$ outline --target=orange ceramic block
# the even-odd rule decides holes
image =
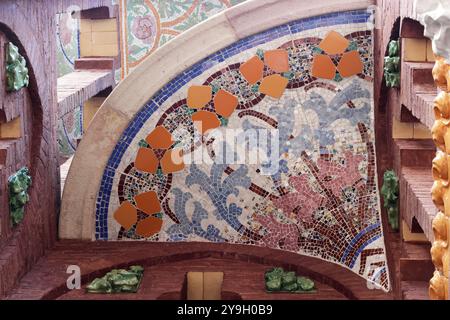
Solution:
[[[336,68],[333,62],[329,56],[319,54],[321,55],[318,55],[314,56],[312,70],[312,75],[317,78],[329,79],[330,80],[334,79],[336,74]]]
[[[173,143],[172,136],[170,132],[163,126],[157,126],[146,138],[146,142],[154,149],[166,149],[170,147]]]
[[[162,159],[161,160],[161,167],[164,174],[172,173],[180,171],[184,169],[184,163],[182,158],[183,152],[184,151],[180,148],[174,148],[174,149],[166,151]]]
[[[136,229],[136,233],[138,236],[145,237],[149,237],[157,233],[161,230],[162,224],[162,219],[154,217],[148,217],[138,222]]]
[[[211,100],[212,96],[212,88],[209,86],[198,85],[200,86],[191,86],[188,90],[187,104],[189,108],[196,109],[200,109],[202,108]]]
[[[129,230],[137,221],[137,209],[128,201],[124,201],[119,208],[115,211],[114,216],[115,219],[124,229]]]
[[[221,123],[216,114],[212,112],[201,110],[203,111],[199,111],[192,115],[192,119],[198,131],[204,134],[209,130],[214,129],[220,126],[222,124]]]
[[[339,63],[337,68],[339,72],[342,77],[349,77],[363,72],[364,68],[363,62],[361,60],[360,54],[356,51],[349,51],[351,52],[344,53]]]
[[[264,64],[261,59],[257,56],[254,56],[246,62],[241,65],[239,70],[245,79],[252,85],[258,82],[263,76]]]
[[[331,55],[341,54],[345,52],[345,51],[349,45],[349,41],[345,38],[339,33],[335,31],[330,31],[326,36],[321,42],[319,45],[319,49],[320,48],[328,54]]]
[[[140,148],[138,151],[134,165],[136,169],[149,173],[156,173],[157,170],[159,165],[159,161],[153,150],[148,148]]]
[[[274,98],[279,98],[283,95],[284,91],[285,90],[288,83],[288,79],[277,74],[273,75],[271,75],[264,78],[259,88],[260,92]]]
[[[283,72],[288,72],[290,68],[289,67],[289,62],[288,53],[286,50],[282,49],[275,49],[277,50],[272,50],[264,52],[264,63],[271,69],[276,72],[282,73]]]
[[[149,215],[156,213],[161,212],[161,208],[159,200],[157,195],[155,191],[149,191],[138,195],[134,198],[137,208]]]
[[[218,114],[226,118],[228,118],[233,113],[236,108],[238,104],[238,98],[230,93],[226,91],[221,89],[222,90],[219,90],[214,98],[214,106],[217,114]]]

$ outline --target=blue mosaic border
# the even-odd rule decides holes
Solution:
[[[215,65],[224,61],[229,58],[254,47],[277,39],[286,35],[328,26],[350,24],[363,23],[367,22],[371,14],[365,10],[355,10],[343,12],[334,13],[303,19],[288,23],[245,38],[213,54],[197,63],[180,74],[168,83],[151,98],[136,115],[122,135],[110,157],[104,171],[96,204],[96,223],[95,236],[97,240],[108,240],[108,209],[115,172],[119,165],[123,155],[134,138],[144,124],[158,108],[162,104],[188,82],[200,75]]]

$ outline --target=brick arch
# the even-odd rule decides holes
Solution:
[[[52,253],[55,257],[62,253],[66,258],[66,262],[70,263],[73,252],[81,271],[81,285],[85,286],[96,277],[100,277],[114,268],[125,268],[137,264],[142,265],[145,269],[156,268],[160,269],[169,264],[185,262],[188,267],[180,269],[180,273],[191,271],[189,262],[198,259],[217,259],[223,262],[223,268],[216,269],[225,272],[225,280],[230,274],[226,267],[227,261],[242,264],[242,268],[248,268],[249,264],[262,266],[262,270],[267,270],[275,266],[282,267],[286,270],[294,271],[299,275],[307,276],[314,280],[319,287],[322,285],[340,294],[347,299],[362,299],[366,300],[379,299],[392,299],[391,295],[378,290],[365,290],[365,280],[346,269],[338,268],[333,264],[320,259],[267,248],[251,248],[247,246],[226,244],[198,243],[166,244],[162,247],[155,243],[122,243],[116,244],[110,243],[95,247],[86,244],[84,248],[88,248],[86,256],[81,256],[75,252],[70,243],[63,243],[57,246]],[[48,277],[44,275],[30,274],[43,283],[40,291],[35,292],[31,299],[84,299],[88,297],[80,290],[70,291],[67,287],[64,267],[68,267],[56,258],[59,264],[54,266],[48,264],[47,268],[54,268],[56,276]],[[242,295],[250,290],[245,285],[225,284],[226,290]],[[110,250],[121,250],[127,254],[110,255]],[[317,295],[317,299],[323,299],[330,295],[330,291],[324,291],[323,296]],[[264,282],[263,275],[259,267],[258,275],[262,285]],[[254,293],[262,294],[258,289]],[[92,259],[93,254],[98,260]],[[320,288],[317,294],[321,294]],[[301,299],[301,295],[295,298]]]
[[[24,13],[29,7],[24,8],[16,8],[15,14],[0,15],[0,31],[5,39],[14,43],[19,49],[20,54],[25,58],[29,72],[29,86],[17,92],[5,94],[3,104],[8,97],[10,102],[18,105],[22,104],[26,110],[25,128],[25,135],[19,141],[26,150],[19,151],[15,157],[21,161],[15,161],[12,167],[7,170],[2,170],[2,188],[7,188],[7,179],[10,174],[24,165],[29,166],[33,184],[29,190],[30,199],[25,208],[25,216],[23,221],[13,229],[3,230],[0,242],[3,249],[0,253],[0,273],[9,275],[0,279],[0,296],[4,295],[44,252],[56,238],[56,229],[57,181],[57,175],[56,140],[53,145],[53,109],[56,96],[53,97],[52,76],[48,74],[51,54],[44,56],[40,50],[44,46],[39,44],[40,38],[30,26],[31,21],[24,18]],[[2,217],[2,226],[9,225],[9,211],[8,202],[4,201],[6,208],[5,212],[6,216]],[[18,115],[6,111],[4,120],[8,121]],[[46,46],[46,50],[52,50],[52,46]],[[45,35],[44,27],[40,36]],[[5,52],[2,46],[2,54]]]

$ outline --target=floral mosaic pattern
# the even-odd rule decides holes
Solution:
[[[227,8],[246,0],[194,0],[180,1],[168,0],[164,1],[150,0],[120,0],[121,22],[122,28],[121,32],[122,50],[122,77],[125,76],[145,58],[160,46],[172,39],[184,31],[215,14]]]
[[[377,188],[373,120],[372,83],[372,33],[366,29],[367,12],[351,11],[293,22],[244,39],[201,61],[171,81],[145,105],[125,131],[109,160],[98,196],[96,218],[96,238],[116,240],[132,239],[154,241],[201,241],[224,242],[264,246],[314,256],[346,267],[368,280],[368,286],[388,291],[390,287],[383,240]],[[208,129],[279,129],[278,157],[267,154],[268,161],[261,165],[221,163],[184,164],[184,157],[200,146],[214,143],[204,131],[196,132],[194,121],[200,122]],[[318,77],[313,71],[320,46],[331,59],[333,66],[324,64],[335,73],[331,78]],[[360,67],[355,72],[354,63],[343,67],[342,60],[347,52],[358,56]],[[175,152],[180,162],[163,165],[168,152]],[[337,52],[322,44],[332,37],[331,43],[341,43]],[[276,161],[278,171],[265,175],[266,166]],[[221,154],[212,154],[217,160]],[[154,142],[155,135],[162,138]]]

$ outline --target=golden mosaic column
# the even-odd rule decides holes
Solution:
[[[433,172],[434,184],[432,190],[432,195],[433,201],[438,208],[439,212],[433,221],[434,240],[431,251],[432,260],[436,268],[433,277],[430,281],[429,294],[431,299],[436,300],[449,300],[449,278],[450,256],[449,238],[450,232],[450,185],[449,180],[450,158],[450,65],[446,63],[444,58],[440,57],[436,57],[436,61],[433,71],[434,80],[441,91],[436,98],[434,104],[435,122],[432,131],[433,139],[438,149],[435,159],[433,161]]]

